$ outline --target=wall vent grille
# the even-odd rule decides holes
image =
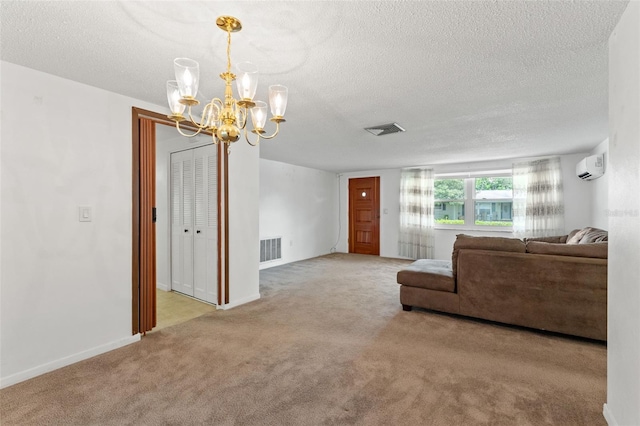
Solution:
[[[282,259],[281,250],[281,237],[260,240],[260,263],[272,261]]]

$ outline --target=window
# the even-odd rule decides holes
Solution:
[[[464,225],[465,205],[465,183],[464,179],[436,179],[434,182],[434,215],[436,224],[460,225]]]
[[[512,201],[513,197],[512,182],[512,177],[482,177],[480,178],[472,178],[474,181],[474,211],[475,213],[474,224],[480,226],[495,226],[510,227],[513,225],[512,214]]]
[[[437,178],[434,183],[434,208],[435,222],[437,226],[468,227],[492,227],[509,228],[513,227],[512,210],[513,188],[512,178],[509,172],[497,174],[493,175],[458,178]],[[473,215],[465,216],[465,211],[473,212]]]

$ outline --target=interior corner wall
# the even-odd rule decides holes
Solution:
[[[592,219],[592,226],[601,229],[608,230],[609,200],[609,167],[608,163],[609,159],[609,139],[606,139],[594,148],[589,155],[603,155],[604,175],[599,178],[589,181],[592,189],[591,209]]]
[[[604,414],[610,426],[621,425],[640,425],[640,263],[637,258],[640,251],[640,124],[638,118],[640,114],[640,2],[630,1],[609,40],[609,222],[608,312],[607,389],[607,401],[604,407]]]
[[[132,246],[132,105],[158,111],[158,106],[6,62],[1,62],[1,152],[1,220],[0,358],[1,386],[7,386],[139,339],[139,335],[132,336]],[[92,222],[79,222],[79,206],[91,206]]]
[[[253,147],[247,144],[243,139],[231,145],[231,153],[228,158],[229,224],[229,232],[228,236],[229,248],[228,254],[229,264],[229,303],[224,308],[231,308],[255,300],[259,298],[259,172],[260,165],[259,158],[259,147]]]
[[[281,253],[282,259],[260,263],[260,269],[267,268],[330,253],[338,235],[338,213],[337,200],[338,176],[334,173],[289,164],[270,160],[260,159],[260,206],[259,225],[260,239],[282,237]]]

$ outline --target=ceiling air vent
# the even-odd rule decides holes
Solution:
[[[400,132],[404,132],[406,130],[400,126],[396,123],[391,123],[387,124],[379,125],[365,128],[365,130],[377,136]]]

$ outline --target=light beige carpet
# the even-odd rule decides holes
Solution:
[[[335,254],[261,271],[261,300],[227,311],[217,311],[146,336],[143,341],[1,390],[1,425],[152,425],[169,424],[240,425],[605,425],[601,412],[606,390],[606,349],[604,345],[422,311],[402,312],[394,273],[408,262],[360,255]]]

